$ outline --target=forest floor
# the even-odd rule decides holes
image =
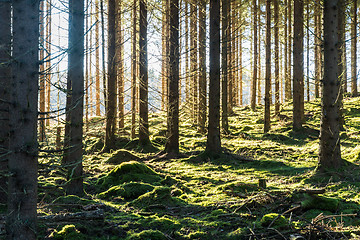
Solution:
[[[206,134],[199,134],[191,119],[185,114],[181,115],[180,138],[180,145],[182,156],[176,159],[170,159],[156,154],[164,148],[166,129],[165,115],[158,113],[150,114],[150,126],[151,140],[155,148],[142,149],[138,147],[137,140],[130,140],[127,133],[119,136],[117,141],[118,149],[110,153],[101,153],[104,128],[104,118],[92,118],[86,131],[84,165],[84,184],[85,194],[82,198],[64,195],[65,172],[59,167],[61,156],[43,152],[39,160],[39,202],[38,206],[40,239],[211,239],[360,239],[360,172],[359,168],[360,156],[360,98],[345,99],[344,109],[346,126],[341,135],[341,146],[342,156],[347,162],[345,167],[328,175],[315,174],[319,145],[320,101],[313,101],[305,104],[306,121],[301,132],[292,132],[292,109],[291,104],[283,106],[280,118],[272,117],[270,133],[263,134],[263,110],[261,106],[254,112],[247,107],[236,108],[229,120],[231,134],[222,136],[223,154],[218,159],[196,158],[204,150],[206,142]],[[41,150],[54,150],[56,127],[49,129],[47,142],[42,144]],[[266,186],[259,187],[259,182],[266,182]],[[131,127],[127,126],[125,130],[129,132]]]

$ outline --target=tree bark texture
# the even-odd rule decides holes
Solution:
[[[229,67],[228,69],[229,58],[228,54],[230,38],[229,34],[230,34],[229,18],[230,8],[229,0],[222,0],[221,9],[222,7],[222,34],[221,64],[222,75],[221,88],[221,123],[222,131],[227,135],[229,131],[228,116],[228,97]]]
[[[266,62],[265,85],[265,101],[264,108],[265,106],[264,113],[264,132],[267,133],[270,129],[270,107],[271,103],[270,100],[271,94],[270,96],[271,86],[271,0],[266,0],[266,54],[265,58]]]
[[[253,72],[251,86],[251,108],[254,112],[256,105],[256,95],[257,81],[257,77],[258,73],[257,72],[258,68],[257,64],[258,60],[258,49],[257,30],[257,0],[253,0]]]
[[[351,26],[351,95],[354,97],[358,95],[357,84],[357,10],[358,12],[357,4],[357,0],[352,1],[351,10],[351,14],[352,16],[351,21],[352,19]]]

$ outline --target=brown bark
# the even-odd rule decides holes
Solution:
[[[279,82],[280,78],[279,57],[279,0],[274,0],[274,40],[275,44],[274,48],[275,74],[274,78],[275,80],[275,114],[277,117],[280,113],[280,89],[279,87],[280,83]]]
[[[228,115],[228,93],[229,71],[228,64],[229,60],[228,51],[230,36],[229,37],[230,32],[229,19],[230,7],[229,0],[221,0],[222,2],[221,6],[222,10],[222,38],[221,63],[222,61],[221,67],[222,71],[221,92],[221,124],[222,130],[225,134],[229,134]]]
[[[39,140],[40,142],[45,141],[46,136],[45,133],[46,128],[45,127],[45,94],[45,82],[46,78],[45,71],[45,43],[46,45],[45,38],[45,2],[43,1],[41,2],[40,3],[40,26],[39,24],[40,30],[40,63],[39,70],[40,74],[39,83],[40,84],[39,89],[40,93],[39,94],[39,110],[40,114],[39,117],[40,118],[39,123]]]
[[[287,65],[288,63],[287,70],[287,75],[285,81],[285,99],[286,101],[290,101],[292,97],[291,90],[292,89],[291,84],[291,77],[292,55],[291,57],[292,49],[292,7],[291,0],[288,0],[288,14],[287,12],[288,18],[287,16],[288,24],[288,32],[287,36],[288,40],[287,53],[288,53],[287,60]]]
[[[97,22],[95,26],[95,30],[96,48],[95,52],[96,64],[96,71],[95,82],[96,102],[96,116],[100,116],[101,115],[100,106],[101,108],[100,99],[100,53],[100,46],[99,27],[100,22],[99,19],[99,0],[97,0],[95,1],[96,9],[96,20]]]
[[[307,71],[306,76],[306,82],[307,90],[306,88],[307,94],[307,101],[310,101],[310,61],[309,63],[310,59],[310,0],[307,0],[306,5],[306,12],[307,21],[306,19],[307,32],[306,30],[307,35],[306,40],[307,38],[307,45],[306,43],[307,48],[307,52],[306,56],[307,68],[306,66]]]
[[[270,129],[270,100],[271,94],[270,96],[271,86],[271,0],[266,0],[266,57],[265,55],[266,60],[266,64],[265,83],[265,102],[264,107],[265,105],[264,114],[264,132],[267,133]]]
[[[137,80],[136,78],[137,74],[136,47],[136,43],[137,37],[136,39],[137,27],[137,0],[133,1],[132,22],[132,38],[131,69],[131,77],[132,75],[131,82],[131,138],[133,139],[135,138],[136,120],[136,91],[137,87],[136,86]]]
[[[194,1],[191,2],[190,11],[190,65],[190,70],[191,100],[191,109],[192,119],[194,119],[194,121],[195,125],[197,121],[198,95],[197,96],[198,90],[197,86],[198,82],[198,59],[197,55],[198,51],[198,43],[197,45],[198,40],[197,35],[198,35],[197,20],[197,6]]]
[[[320,89],[321,71],[322,73],[321,64],[321,25],[320,12],[320,8],[317,3],[315,9],[315,37],[314,35],[315,41],[315,51],[314,49],[315,55],[315,98],[319,98],[320,96]]]
[[[257,0],[253,0],[253,69],[251,87],[251,108],[254,112],[255,111],[256,103],[256,99],[257,79],[257,74],[258,65],[257,67],[258,57],[258,51],[257,46],[258,48],[257,31]]]
[[[13,18],[12,31],[13,29],[13,39],[12,44],[13,56],[16,61],[12,61],[12,77],[11,88],[12,104],[9,113],[9,121],[11,134],[9,141],[9,165],[8,200],[8,212],[6,221],[7,239],[20,239],[35,240],[37,236],[36,230],[37,226],[37,159],[38,153],[37,130],[38,102],[38,80],[39,64],[38,60],[39,38],[39,1],[18,0],[12,2]]]
[[[48,0],[47,2],[47,6],[46,29],[46,55],[47,53],[46,62],[46,110],[47,114],[46,115],[46,126],[50,126],[50,114],[49,116],[51,101],[51,80],[52,76],[51,71],[51,45],[52,37],[51,39],[52,33],[51,35],[52,30],[51,25],[52,25],[51,12],[52,1]]]
[[[293,62],[296,63],[293,67],[293,130],[299,130],[302,126],[303,111],[303,107],[304,85],[304,65],[303,58],[304,60],[303,43],[304,34],[303,23],[304,19],[303,15],[304,5],[303,0],[294,0],[294,30],[293,53]]]
[[[118,99],[118,124],[119,130],[123,129],[125,125],[124,101],[124,85],[125,81],[124,74],[124,47],[123,30],[121,9],[121,1],[117,0],[115,5],[116,9],[116,23],[115,21],[116,27],[116,53],[117,73],[117,77]]]
[[[357,0],[354,0],[351,6],[351,15],[352,13],[351,24],[351,95],[354,97],[358,95],[357,84],[357,10],[358,12],[357,4]]]

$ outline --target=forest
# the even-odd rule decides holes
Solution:
[[[360,239],[360,97],[358,91],[358,20],[359,8],[356,0],[52,0],[0,0],[0,239],[32,240],[37,239],[85,240],[89,239],[162,240],[213,239]]]

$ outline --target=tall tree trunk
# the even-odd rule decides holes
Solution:
[[[352,17],[351,28],[351,95],[354,97],[358,95],[357,84],[357,10],[358,12],[357,4],[357,0],[354,0],[352,5],[351,8]]]
[[[339,70],[339,82],[340,80],[339,95],[338,101],[339,107],[338,106],[339,114],[339,118],[340,130],[345,130],[344,125],[345,125],[345,121],[343,113],[343,102],[344,86],[344,82],[346,82],[346,80],[344,72],[346,68],[345,66],[346,64],[345,53],[346,49],[344,49],[345,45],[345,13],[346,5],[345,1],[338,1],[338,34],[338,38],[339,44],[338,48],[339,60],[338,66]]]
[[[40,4],[40,37],[40,64],[39,68],[40,74],[39,84],[40,84],[39,88],[40,92],[39,95],[39,110],[40,114],[39,118],[39,141],[41,142],[45,141],[46,136],[45,133],[46,128],[45,123],[45,101],[45,82],[46,78],[45,71],[45,43],[46,45],[45,36],[45,1],[41,1]]]
[[[82,165],[83,149],[82,137],[83,139],[83,110],[84,88],[84,72],[83,68],[84,62],[84,1],[76,0],[69,0],[69,36],[68,75],[68,79],[71,83],[71,103],[69,144],[70,148],[67,152],[66,164],[68,171],[67,177],[69,182],[66,186],[66,193],[70,195],[83,195]]]
[[[107,151],[115,147],[116,117],[117,97],[116,98],[117,88],[117,83],[116,54],[116,41],[115,37],[116,33],[116,0],[108,0],[108,66],[107,89],[107,97],[105,107],[106,105],[106,118],[105,141],[104,150]]]
[[[265,102],[264,107],[265,105],[264,114],[264,132],[267,133],[270,129],[270,105],[271,77],[271,0],[266,0],[266,57],[265,55],[266,60],[266,64],[265,83]]]
[[[323,87],[322,102],[322,112],[320,130],[320,144],[318,168],[319,171],[325,171],[328,169],[338,169],[343,165],[343,161],[341,158],[339,128],[339,103],[338,99],[340,83],[339,79],[340,75],[338,64],[339,64],[341,55],[339,49],[341,49],[341,45],[338,38],[338,23],[339,19],[338,4],[343,4],[343,0],[329,0],[324,2],[324,49],[324,77],[322,87]]]
[[[320,96],[320,84],[322,68],[321,65],[321,46],[322,42],[321,37],[321,23],[320,12],[320,8],[316,2],[315,13],[315,34],[314,39],[315,37],[314,43],[315,41],[315,51],[314,49],[315,57],[315,98],[319,98]]]
[[[284,21],[284,62],[284,69],[283,74],[284,76],[284,80],[281,81],[285,83],[280,84],[283,89],[281,90],[281,94],[283,102],[285,102],[287,101],[286,96],[286,91],[287,87],[286,87],[288,75],[288,50],[289,52],[288,47],[289,35],[288,26],[287,22],[288,16],[286,13],[286,9],[285,8]],[[291,0],[285,0],[285,6],[289,5],[288,4],[287,2]]]
[[[207,81],[206,80],[206,0],[200,0],[199,5],[199,116],[198,120],[199,124],[199,132],[202,134],[206,132],[206,115],[207,111],[206,98],[207,93],[206,88]]]
[[[189,59],[190,55],[189,50],[189,30],[190,32],[189,25],[189,5],[188,1],[185,1],[185,77],[185,93],[186,101],[187,105],[189,105],[191,101],[190,100],[190,88],[189,69],[190,71],[189,63]]]
[[[9,126],[10,94],[11,78],[11,69],[10,65],[11,55],[11,6],[10,2],[2,2],[0,5],[0,42],[3,44],[0,48],[0,94],[1,98],[0,103],[0,127],[0,169],[5,172],[7,171],[8,167],[8,159],[7,154],[9,150],[9,135],[10,131]],[[0,178],[0,204],[6,205],[7,200],[7,177],[3,175]]]
[[[275,77],[274,75],[275,81],[275,115],[278,116],[280,115],[280,103],[279,90],[280,92],[279,85],[280,76],[279,59],[279,0],[274,0],[274,20],[275,24],[274,29],[274,40],[275,44],[274,49],[275,59]]]
[[[225,134],[229,134],[228,117],[228,78],[229,74],[228,63],[229,55],[228,57],[229,35],[230,31],[229,20],[229,13],[230,11],[229,0],[222,0],[221,6],[222,10],[222,42],[221,59],[222,65],[221,63],[222,75],[222,84],[221,89],[222,93],[221,104],[221,113],[222,111],[221,119],[222,125],[222,130]]]
[[[209,85],[209,96],[211,96],[209,99],[209,109],[212,109],[209,111],[208,126],[208,131],[206,148],[206,152],[212,155],[217,155],[222,152],[221,148],[220,131],[220,0],[210,0],[210,36],[213,36],[210,38],[209,63],[210,70],[209,77],[210,80]]]
[[[243,50],[242,46],[243,36],[243,20],[241,16],[240,18],[239,35],[239,39],[238,43],[239,43],[238,47],[239,57],[239,105],[242,106],[243,104],[243,59]]]
[[[306,76],[307,96],[307,101],[310,101],[310,0],[307,0],[306,4],[307,8],[306,7],[307,15],[306,13],[307,21],[306,19],[307,32],[306,30],[307,34],[306,40],[307,38],[307,42],[306,46],[307,46],[306,56],[307,68],[306,66],[307,71]]]
[[[293,129],[298,130],[302,127],[303,111],[303,107],[304,101],[303,103],[304,89],[304,61],[303,42],[304,34],[303,23],[304,19],[303,15],[304,5],[303,0],[294,0],[294,30],[293,53],[293,62],[296,63],[293,67]]]
[[[161,80],[162,84],[161,99],[162,99],[161,104],[161,109],[164,110],[166,109],[167,95],[167,86],[169,62],[168,57],[168,34],[169,26],[168,21],[169,9],[169,0],[163,0],[162,3],[162,55],[162,59]]]
[[[169,19],[169,57],[169,71],[168,94],[168,101],[167,118],[168,134],[165,149],[166,153],[173,153],[177,154],[179,151],[179,0],[170,0]]]
[[[257,0],[253,0],[253,71],[252,75],[251,92],[251,108],[254,112],[255,110],[256,104],[256,100],[257,76],[258,72],[257,74],[258,65],[257,67],[258,57],[258,52],[257,48],[258,44],[257,35]]]
[[[132,23],[132,38],[131,69],[131,73],[132,77],[131,84],[131,120],[131,138],[133,139],[135,138],[136,120],[136,81],[137,72],[136,49],[136,42],[137,36],[136,38],[137,28],[137,0],[133,1]]]
[[[146,0],[140,0],[140,15],[139,48],[140,51],[139,56],[139,71],[140,75],[139,88],[139,99],[140,97],[139,106],[139,115],[140,119],[139,124],[140,124],[139,129],[139,141],[140,145],[144,146],[150,144],[149,135],[148,110],[148,70],[147,47],[147,30],[148,26],[147,17],[147,5]]]
[[[290,0],[288,0],[288,18],[287,16],[288,24],[288,44],[287,48],[288,48],[287,54],[288,52],[287,62],[288,66],[287,67],[287,76],[285,80],[285,99],[286,101],[290,101],[292,97],[291,90],[291,66],[292,66],[291,62],[292,58],[291,59],[292,47],[291,49],[292,43],[292,4],[291,6],[292,1]]]
[[[87,7],[86,11],[85,24],[86,37],[85,38],[85,129],[86,133],[88,131],[89,113],[89,97],[90,79],[90,73],[89,68],[90,64],[89,63],[89,59],[91,55],[89,49],[89,31],[88,33],[89,27],[89,19],[91,15],[90,10],[92,9],[89,7]],[[85,5],[86,6],[89,6],[89,0],[86,0]]]
[[[6,221],[7,239],[19,239],[35,240],[37,236],[37,176],[38,164],[37,160],[38,152],[37,131],[38,101],[38,86],[39,58],[38,54],[39,44],[39,1],[17,0],[19,1],[12,1],[13,26],[12,24],[13,36],[12,48],[13,52],[13,59],[17,60],[12,62],[12,75],[11,90],[12,104],[9,113],[9,122],[11,134],[9,141],[9,148],[8,163],[9,171],[8,194],[8,212]]]
[[[102,35],[101,33],[102,43],[101,45],[102,51],[101,50],[102,56],[102,68],[103,86],[103,94],[105,110],[107,109],[106,103],[107,104],[106,100],[107,98],[107,94],[106,77],[106,70],[105,51],[105,44],[106,46],[105,37],[105,24],[104,13],[104,9],[103,4],[104,6],[104,0],[100,0],[100,9],[101,23],[101,27]]]
[[[191,15],[190,16],[190,74],[191,74],[190,78],[191,84],[190,82],[191,88],[191,107],[192,119],[194,119],[194,123],[196,124],[197,110],[198,105],[197,100],[198,100],[197,93],[198,71],[197,45],[197,31],[198,33],[197,26],[197,6],[194,0],[191,2],[190,11]]]
[[[96,116],[100,116],[101,113],[100,108],[101,110],[100,97],[100,46],[99,27],[100,22],[99,19],[99,0],[97,0],[95,1],[96,9],[96,20],[95,31],[96,47],[95,51],[96,65],[95,89],[96,95]]]
[[[51,39],[52,33],[51,35],[52,30],[51,25],[52,25],[51,14],[52,2],[53,1],[49,0],[47,1],[47,5],[46,32],[46,37],[47,35],[46,42],[46,51],[47,55],[46,62],[46,110],[47,114],[46,115],[46,126],[50,126],[50,120],[51,90],[51,80],[52,76],[51,71],[51,47],[52,37]]]
[[[124,85],[125,81],[124,74],[124,40],[123,35],[122,14],[121,15],[122,8],[121,6],[122,2],[118,0],[117,0],[115,5],[116,11],[116,23],[115,21],[116,27],[116,53],[117,73],[117,77],[118,99],[118,124],[119,130],[123,129],[125,125],[124,100]]]

